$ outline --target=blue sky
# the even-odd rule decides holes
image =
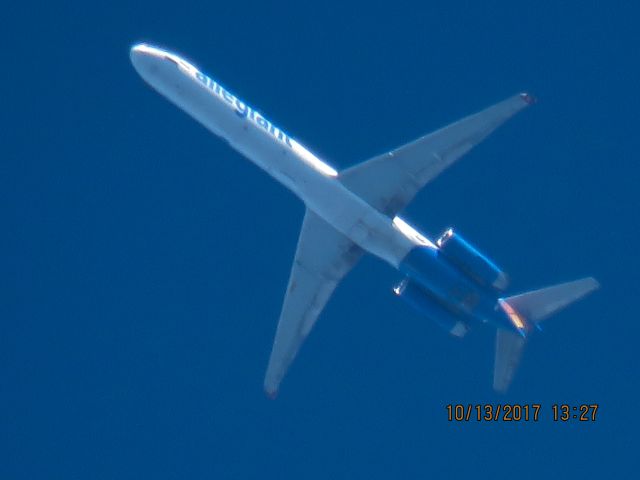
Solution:
[[[301,5],[294,3],[149,2],[18,6],[5,17],[1,122],[4,152],[0,166],[0,217],[3,221],[0,291],[0,478],[349,478],[602,476],[636,469],[638,381],[637,352],[638,232],[638,8],[625,1],[612,6],[596,2],[448,2],[444,5],[362,2]],[[510,273],[517,291],[593,274],[602,284],[602,290],[553,319],[528,348],[511,391],[504,397],[492,392],[493,332],[481,328],[459,343],[390,295],[399,274],[375,259],[366,257],[339,287],[290,372],[275,403],[262,394],[262,380],[305,207],[295,197],[146,86],[129,64],[128,49],[137,41],[150,41],[181,53],[340,170],[521,91],[531,91],[540,99],[424,190],[404,215],[431,236],[453,225]],[[542,403],[539,423],[447,423],[446,403]],[[600,403],[596,423],[553,423],[550,410],[553,403]]]

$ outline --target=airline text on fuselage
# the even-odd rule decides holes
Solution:
[[[284,143],[289,147],[292,148],[291,140],[289,136],[259,113],[242,101],[226,90],[219,84],[204,74],[198,71],[195,76],[202,84],[231,106],[239,117],[249,119],[255,124],[262,128],[275,138]]]

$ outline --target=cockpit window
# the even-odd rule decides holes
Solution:
[[[173,58],[171,56],[165,55],[165,59],[170,61],[176,65],[177,66],[178,66],[178,62]]]

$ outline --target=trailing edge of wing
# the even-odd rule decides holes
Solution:
[[[501,124],[534,100],[530,95],[523,93],[512,97],[398,148],[347,169],[339,175],[343,184],[375,208],[389,216],[394,216],[409,204],[420,189],[486,137]]]
[[[276,396],[281,381],[303,342],[307,336],[340,280],[348,273],[362,255],[362,249],[340,233],[311,211],[307,210],[304,219],[285,297],[264,382],[265,391],[270,396]]]

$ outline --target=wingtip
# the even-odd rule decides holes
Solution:
[[[524,93],[520,93],[520,98],[526,103],[530,105],[536,103],[538,101],[536,97],[527,92],[522,92]]]
[[[589,285],[592,291],[595,290],[599,289],[601,285],[599,281],[596,278],[592,277],[587,277],[587,279],[586,279],[589,283],[591,285]]]
[[[273,374],[273,366],[271,362],[270,362],[268,367],[265,376],[263,384],[263,389],[265,394],[269,399],[274,400],[278,395],[281,381],[281,377]]]
[[[279,391],[277,389],[273,390],[268,390],[270,389],[265,388],[265,394],[270,400],[274,400],[277,398],[278,394]]]
[[[494,391],[499,394],[504,395],[508,390],[508,386],[497,383],[494,380],[493,389]]]

